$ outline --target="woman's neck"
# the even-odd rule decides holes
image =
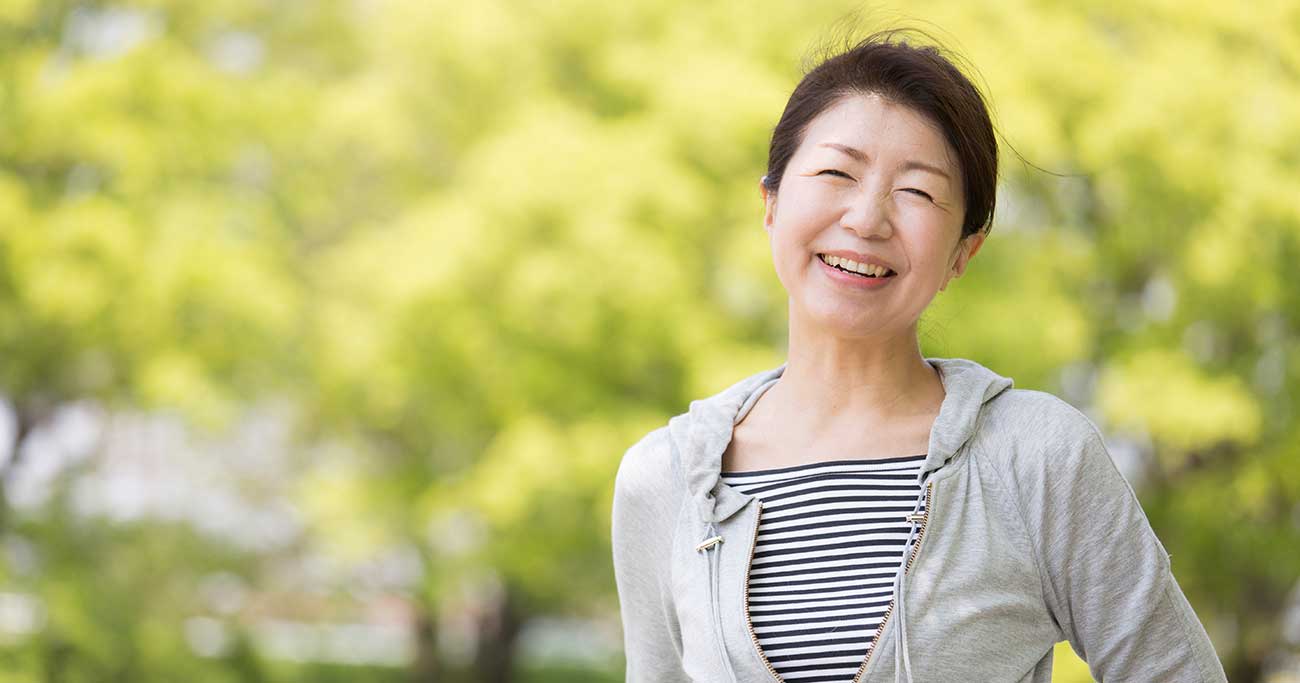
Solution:
[[[792,325],[786,370],[764,398],[779,408],[783,418],[799,424],[801,428],[818,433],[831,432],[844,425],[881,424],[936,414],[945,394],[938,372],[924,359],[913,331],[887,338],[845,338]]]

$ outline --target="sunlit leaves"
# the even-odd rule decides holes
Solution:
[[[786,295],[772,271],[758,190],[769,136],[806,55],[838,37],[832,23],[852,9],[837,3],[508,1],[136,2],[89,6],[25,1],[0,4],[0,228],[0,389],[17,404],[90,398],[185,414],[193,423],[218,428],[264,392],[287,393],[302,410],[304,433],[345,447],[304,471],[296,490],[314,544],[337,557],[357,559],[396,543],[417,543],[434,557],[419,595],[432,603],[455,579],[496,571],[546,610],[608,610],[612,589],[606,538],[613,470],[628,444],[690,403],[783,359]],[[1027,388],[1059,389],[1067,366],[1105,419],[1101,427],[1149,436],[1156,476],[1141,494],[1199,608],[1249,575],[1284,584],[1287,559],[1253,560],[1249,544],[1293,544],[1296,491],[1294,408],[1287,392],[1296,383],[1300,188],[1300,40],[1294,3],[1107,2],[1085,8],[1004,0],[871,8],[860,15],[863,30],[900,22],[928,28],[976,66],[1004,140],[999,222],[966,273],[940,294],[920,323],[926,353],[977,358]],[[49,593],[61,626],[98,661],[115,652],[92,623],[128,600],[83,614],[84,578],[58,576]],[[129,40],[106,44],[91,29],[97,16],[126,27]],[[1213,606],[1229,615],[1244,601],[1222,599]],[[1226,538],[1248,520],[1255,535]]]
[[[1120,427],[1145,430],[1162,446],[1161,453],[1175,466],[1179,458],[1190,452],[1209,448],[1225,441],[1249,446],[1260,436],[1261,410],[1248,388],[1234,376],[1214,376],[1199,368],[1181,352],[1152,349],[1116,361],[1102,376],[1098,393],[1098,403],[1110,423]]]

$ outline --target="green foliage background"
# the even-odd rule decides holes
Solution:
[[[302,525],[290,545],[259,551],[168,519],[77,514],[75,467],[40,506],[0,505],[0,594],[34,596],[44,608],[40,629],[4,641],[0,667],[14,681],[618,680],[617,656],[587,673],[544,669],[512,656],[519,626],[535,615],[568,615],[618,627],[607,534],[613,473],[626,446],[697,399],[782,359],[786,299],[770,267],[757,187],[769,135],[806,58],[843,33],[905,22],[926,28],[976,65],[1006,147],[996,228],[967,275],[928,310],[921,326],[926,355],[972,357],[1028,387],[1055,392],[1092,413],[1115,439],[1138,444],[1134,485],[1233,681],[1259,681],[1298,649],[1285,630],[1286,605],[1300,575],[1300,337],[1300,5],[1293,1],[1052,3],[1011,0],[873,6],[846,25],[853,3],[540,0],[247,0],[97,2],[3,0],[0,10],[0,384],[15,423],[4,475],[9,495],[41,451],[33,443],[70,404],[176,417],[199,434],[220,435],[275,404],[291,428],[285,473],[248,485],[277,492]],[[196,656],[182,624],[213,612],[196,587],[215,572],[237,576],[257,595],[286,595],[285,562],[310,556],[353,567],[396,547],[414,554],[419,577],[392,592],[414,616],[414,657],[404,669],[285,662],[265,655],[253,608],[217,616],[235,636],[218,656]],[[466,607],[464,588],[489,576],[506,596],[502,629],[481,625],[483,656],[459,662],[434,645]],[[322,604],[365,602],[343,581],[297,612],[332,615]],[[1088,681],[1087,666],[1059,645],[1057,680]]]

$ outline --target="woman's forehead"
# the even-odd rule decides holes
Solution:
[[[856,94],[843,97],[812,120],[804,136],[800,151],[833,154],[846,153],[851,156],[856,152],[864,156],[866,161],[878,156],[904,156],[910,161],[951,171],[953,167],[953,156],[942,130],[927,117],[911,108],[875,94]]]

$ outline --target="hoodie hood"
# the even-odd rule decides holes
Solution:
[[[735,424],[743,419],[761,395],[777,381],[789,364],[785,362],[778,367],[755,374],[711,397],[691,402],[688,412],[672,418],[668,424],[671,438],[682,459],[688,494],[705,523],[715,523],[726,519],[746,505],[752,497],[723,484],[720,477],[722,456],[731,439]],[[1013,385],[1013,380],[998,374],[974,361],[958,358],[925,358],[937,370],[945,390],[945,397],[931,431],[927,457],[922,466],[921,475],[939,469],[973,435],[982,406]]]

